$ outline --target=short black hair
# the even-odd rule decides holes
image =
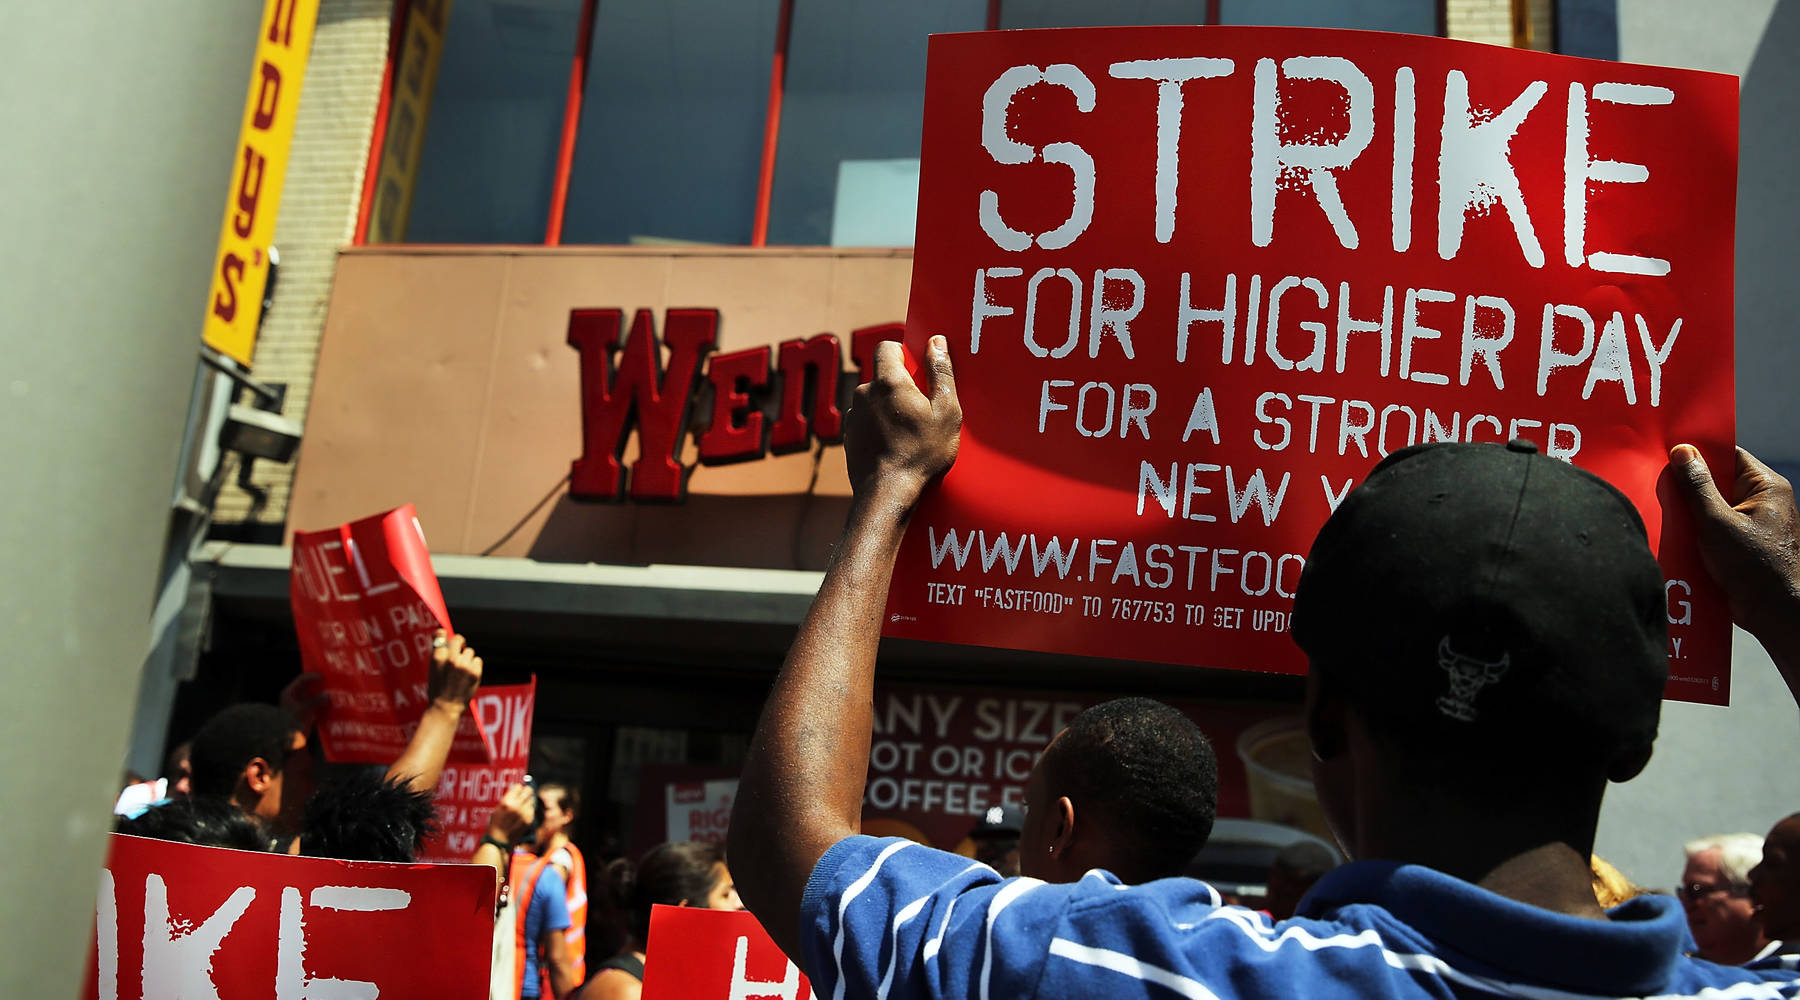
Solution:
[[[238,779],[252,759],[261,757],[277,772],[281,770],[295,734],[301,732],[298,722],[286,711],[267,704],[245,703],[231,706],[219,712],[203,725],[192,741],[189,754],[191,771],[190,785],[193,795],[229,797],[235,790]]]
[[[388,779],[375,767],[353,767],[327,778],[306,806],[300,837],[300,853],[305,856],[360,861],[414,862],[424,843],[436,830],[434,798],[430,791],[414,791],[404,778]]]
[[[137,816],[121,820],[115,829],[118,833],[188,844],[262,852],[272,850],[274,840],[267,828],[260,822],[223,797],[202,796],[178,799],[156,804]]]
[[[1216,814],[1218,786],[1217,760],[1212,746],[1200,729],[1178,710],[1149,698],[1133,697],[1104,702],[1080,713],[1047,749],[1043,764],[1054,795],[1066,795],[1078,806],[1080,816],[1095,817],[1126,846],[1112,870],[1130,883],[1178,875],[1209,838]]]

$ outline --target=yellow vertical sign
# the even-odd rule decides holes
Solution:
[[[268,270],[268,249],[272,242],[303,80],[317,17],[319,0],[267,0],[238,143],[203,327],[203,343],[246,366],[250,365]]]
[[[368,243],[390,243],[404,240],[425,130],[443,48],[450,0],[413,0],[409,8],[388,117],[388,123],[367,234]]]

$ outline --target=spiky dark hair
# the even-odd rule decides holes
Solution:
[[[403,779],[388,780],[373,767],[357,767],[339,772],[323,783],[305,809],[300,842],[302,855],[347,860],[413,862],[424,842],[436,830],[433,796],[429,791],[413,791]]]

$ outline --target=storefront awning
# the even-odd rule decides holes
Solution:
[[[432,560],[448,606],[485,612],[614,617],[795,626],[804,615],[822,579],[822,572],[663,565],[636,566],[551,563],[524,558],[436,555]],[[215,599],[287,602],[291,553],[289,547],[210,542],[195,561],[210,569]]]

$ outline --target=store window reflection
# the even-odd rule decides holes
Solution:
[[[987,17],[987,0],[924,0],[900,5],[884,0],[840,0],[830,3],[795,3],[767,240],[770,244],[905,246],[913,240],[928,34],[981,30]]]
[[[404,238],[405,243],[542,243],[544,236],[572,55],[581,12],[581,0],[455,0],[450,11]]]
[[[753,228],[771,70],[778,24],[779,0],[606,0],[598,5],[563,232],[565,243],[616,244],[682,242],[748,244]]]
[[[450,8],[433,96],[404,106],[395,131],[408,133],[421,118],[427,121],[404,232],[396,235],[389,177],[384,172],[372,241],[499,243],[911,246],[916,219],[919,148],[929,34],[984,29],[1218,23],[1356,28],[1432,34],[1440,30],[1439,0],[810,0],[791,0],[785,29],[780,0],[458,0]],[[585,8],[593,18],[579,112],[566,106]],[[772,107],[780,109],[772,165],[764,158]],[[785,71],[772,98],[771,79],[777,51],[785,52]],[[560,173],[568,178],[566,203],[551,196]],[[566,119],[575,125],[572,153],[562,142]],[[418,62],[401,57],[402,74]]]
[[[1220,23],[1225,24],[1368,29],[1429,35],[1438,34],[1438,0],[1220,0]]]
[[[1205,24],[1207,3],[1201,0],[1065,0],[1004,0],[1001,9],[1000,28],[1089,27],[1093,26]]]

